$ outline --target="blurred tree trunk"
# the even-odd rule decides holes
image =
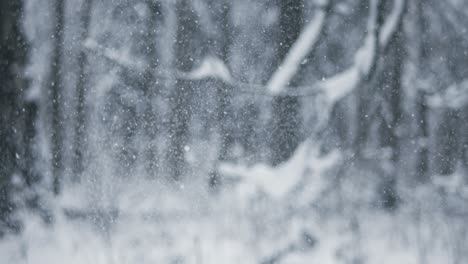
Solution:
[[[374,107],[376,94],[375,87],[380,85],[379,81],[384,78],[380,72],[377,72],[379,66],[378,63],[373,66],[368,75],[360,84],[355,91],[356,115],[355,135],[352,140],[352,147],[357,157],[362,157],[362,152],[365,148],[369,140],[371,127],[372,123],[375,119]],[[383,26],[385,14],[385,9],[390,8],[389,2],[377,0],[370,0],[368,4],[371,8],[366,8],[364,5],[364,10],[368,12],[369,18],[367,28],[371,29],[375,28],[375,32],[376,36],[380,36],[381,28]],[[384,56],[385,51],[378,47],[376,56]],[[372,18],[372,6],[375,5],[375,9],[376,15],[375,19]],[[384,59],[382,64],[386,65],[386,61]],[[377,38],[375,44],[378,45],[378,41]]]
[[[428,108],[425,87],[416,87],[418,90],[417,94],[416,111],[418,130],[418,146],[416,164],[416,182],[424,182],[428,180],[429,166],[429,148],[428,144],[429,137]],[[416,4],[417,20],[417,24],[419,28],[418,32],[420,36],[419,40],[417,64],[420,73],[423,73],[421,77],[425,76],[427,66],[429,62],[429,50],[427,34],[429,27],[428,22],[424,13],[424,0],[418,0]]]
[[[382,206],[387,209],[394,209],[397,207],[398,197],[396,188],[396,184],[399,171],[399,166],[401,150],[400,133],[400,126],[403,116],[403,100],[402,77],[406,53],[405,48],[405,41],[402,22],[400,21],[397,30],[390,41],[388,48],[383,57],[384,66],[381,78],[381,91],[384,99],[384,103],[381,109],[385,111],[381,114],[380,131],[380,146],[390,149],[390,158],[391,166],[389,171],[385,171],[383,181],[379,192]]]
[[[465,122],[463,122],[462,131],[466,131],[464,132],[466,133],[462,134],[461,155],[462,163],[466,172],[465,173],[467,180],[468,178],[468,133],[465,132],[468,131],[468,124]],[[463,108],[462,113],[462,115],[461,119],[464,120],[468,120],[468,105],[467,105]]]
[[[355,99],[356,103],[356,125],[355,127],[356,131],[352,144],[356,156],[360,157],[368,142],[371,124],[373,120],[373,113],[370,112],[371,107],[370,107],[373,103],[373,93],[374,83],[370,82],[365,82],[360,85],[356,91]]]
[[[36,133],[35,124],[37,113],[37,106],[35,101],[26,97],[26,91],[28,84],[23,71],[26,62],[27,50],[27,44],[21,30],[23,8],[22,1],[8,0],[10,1],[0,1],[0,114],[0,212],[0,237],[6,229],[19,229],[19,224],[11,217],[15,206],[10,199],[12,194],[19,186],[13,185],[12,178],[14,174],[21,176],[24,181],[26,188],[30,187],[39,180],[39,175],[36,171],[34,165],[35,158],[34,141]],[[27,197],[27,204],[32,206],[37,205],[37,196]]]
[[[167,151],[167,158],[170,176],[176,181],[179,181],[186,168],[185,155],[184,149],[188,142],[189,136],[189,124],[191,117],[192,110],[191,99],[193,95],[193,82],[189,80],[177,79],[170,97],[170,104],[172,108],[170,121],[169,134],[169,139],[170,143]],[[185,0],[178,0],[176,4],[177,30],[174,48],[175,56],[175,66],[176,70],[184,72],[189,72],[194,65],[195,58],[193,56],[192,38],[198,27],[191,3],[191,1]]]
[[[220,83],[220,87],[217,91],[218,103],[217,110],[219,122],[219,128],[221,136],[221,147],[218,159],[222,161],[226,159],[229,148],[233,141],[232,136],[230,133],[228,126],[228,114],[230,107],[230,102],[232,98],[231,92],[231,87],[224,83]],[[223,33],[221,41],[221,51],[219,52],[219,56],[226,65],[228,65],[230,47],[232,42],[232,38],[231,34],[232,30],[230,18],[230,7],[231,3],[227,1],[223,6],[222,13],[222,18],[220,22],[222,28],[221,32]]]
[[[417,95],[417,100],[416,104],[418,131],[418,146],[416,164],[416,182],[424,182],[428,180],[429,166],[429,132],[428,113],[429,109],[427,103],[426,92],[422,90],[418,90]]]
[[[59,194],[60,190],[60,183],[63,171],[63,155],[61,146],[63,142],[63,114],[61,113],[62,109],[62,69],[61,71],[63,52],[64,30],[64,16],[65,0],[56,0],[53,4],[53,12],[54,26],[52,38],[52,54],[50,70],[49,83],[52,119],[51,135],[52,167],[53,186],[51,187],[55,195]]]
[[[75,129],[74,148],[74,174],[75,180],[78,180],[80,175],[83,171],[84,167],[84,160],[83,156],[87,146],[86,133],[86,91],[86,83],[88,78],[87,67],[87,58],[85,50],[82,48],[79,53],[78,60],[78,81],[76,89],[77,104]],[[81,28],[82,26],[81,42],[83,42],[89,37],[90,23],[92,10],[93,0],[84,0],[81,12]]]
[[[148,141],[144,150],[144,160],[147,174],[152,176],[156,174],[158,163],[158,152],[156,138],[159,130],[158,123],[158,116],[156,112],[156,101],[158,93],[157,80],[155,77],[159,63],[159,59],[157,43],[157,32],[160,25],[158,24],[161,19],[161,13],[162,7],[160,2],[152,1],[147,1],[149,12],[149,16],[147,24],[147,50],[148,66],[146,69],[143,82],[143,89],[148,101],[146,108],[144,119],[144,134]]]
[[[232,114],[232,108],[231,103],[232,97],[230,85],[220,80],[215,80],[214,83],[216,90],[217,101],[215,117],[214,121],[217,125],[217,132],[220,137],[220,143],[217,161],[214,165],[214,170],[210,173],[209,186],[214,188],[218,186],[221,180],[217,170],[218,164],[227,159],[230,148],[234,141],[230,127],[233,121]],[[214,54],[219,58],[227,65],[229,64],[229,54],[232,41],[232,27],[230,18],[231,6],[231,2],[224,0],[219,3],[214,2],[209,6],[213,16],[216,20],[219,14],[219,22],[217,26],[218,35],[214,41],[215,45]],[[218,5],[214,8],[217,3]]]
[[[291,157],[300,142],[300,102],[298,97],[286,96],[274,97],[272,104],[271,161],[272,165],[277,165],[285,161]],[[279,33],[277,59],[277,66],[279,66],[300,34],[303,26],[303,15],[302,10],[305,3],[301,0],[280,0],[279,29]],[[293,82],[291,84],[293,87],[297,82]]]
[[[435,133],[436,140],[435,153],[436,157],[435,166],[436,173],[440,175],[449,175],[455,172],[459,156],[459,147],[460,141],[459,128],[462,120],[460,118],[461,113],[459,109],[454,109],[447,107],[441,110],[442,112],[439,121],[439,125]]]

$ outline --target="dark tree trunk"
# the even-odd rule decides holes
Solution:
[[[15,207],[11,200],[13,192],[20,187],[12,184],[12,175],[17,174],[24,178],[26,188],[30,187],[40,179],[34,168],[34,153],[35,123],[37,111],[36,103],[32,100],[25,99],[25,93],[28,83],[24,76],[23,69],[25,64],[27,52],[27,45],[21,30],[21,18],[23,10],[22,1],[9,0],[11,1],[0,1],[0,118],[0,237],[8,229],[19,230],[19,222],[12,218],[12,213]],[[32,204],[36,198],[33,194],[34,197],[28,197],[27,204]]]
[[[373,65],[368,74],[361,82],[359,88],[358,86],[355,92],[356,108],[356,118],[355,135],[352,140],[352,147],[359,158],[369,142],[371,124],[375,119],[376,115],[375,110],[375,96],[376,92],[374,87],[380,85],[379,78],[386,78],[386,76],[381,76],[377,71],[378,63]],[[367,12],[371,23],[376,23],[374,32],[378,37],[380,34],[381,28],[384,22],[385,14],[385,9],[389,8],[386,4],[390,2],[377,0],[374,4],[377,5],[375,7],[376,16],[375,21],[371,21],[372,11],[370,8],[364,8]],[[381,56],[386,52],[378,48],[376,56]],[[378,45],[378,40],[374,40],[376,41],[375,45]],[[369,4],[373,5],[371,0]],[[387,62],[384,59],[384,64]]]
[[[210,174],[209,182],[209,186],[215,188],[221,183],[220,175],[217,170],[217,166],[220,162],[225,161],[228,157],[229,150],[233,142],[233,137],[230,130],[230,122],[232,122],[232,112],[231,103],[232,95],[231,93],[232,87],[220,80],[214,80],[214,85],[216,88],[217,103],[215,120],[213,120],[217,125],[217,132],[220,137],[220,143],[218,156],[218,160],[213,170]],[[215,46],[214,54],[219,58],[228,66],[229,55],[232,39],[232,27],[230,17],[231,3],[228,1],[223,1],[217,7],[213,6],[217,3],[212,3],[210,9],[212,13],[212,17],[216,17],[219,12],[220,16],[218,26],[218,31],[221,36],[214,40]]]
[[[271,159],[272,165],[277,165],[285,161],[290,158],[300,142],[300,102],[298,97],[274,97],[272,104]],[[305,3],[301,0],[280,0],[280,5],[278,51],[277,57],[278,61],[277,66],[279,66],[298,37],[303,27],[302,10]],[[294,85],[294,81],[290,85]]]
[[[75,180],[78,180],[80,175],[83,171],[84,153],[86,150],[86,99],[86,83],[88,74],[86,70],[87,64],[87,58],[85,50],[81,49],[79,53],[78,62],[79,71],[78,74],[78,81],[76,89],[77,103],[74,145],[74,156],[75,160],[74,165],[74,174]],[[93,0],[85,0],[83,4],[81,17],[82,29],[81,41],[83,42],[88,38],[91,16]]]
[[[52,191],[57,195],[60,191],[60,183],[63,171],[63,158],[61,146],[63,142],[63,120],[61,110],[62,112],[62,75],[61,71],[63,51],[64,31],[63,29],[64,25],[64,14],[65,0],[56,0],[53,5],[54,9],[54,15],[55,21],[53,33],[53,45],[49,80],[52,117],[51,137],[52,171],[53,182]]]
[[[157,50],[157,33],[162,14],[161,15],[162,8],[160,2],[151,1],[147,1],[149,9],[149,17],[147,25],[147,29],[148,31],[146,40],[148,44],[147,54],[148,62],[144,78],[143,86],[144,93],[148,100],[148,106],[147,104],[144,120],[144,133],[149,143],[145,146],[144,153],[144,157],[147,174],[151,176],[156,175],[159,160],[157,155],[158,151],[156,141],[156,137],[159,131],[158,122],[158,116],[155,110],[156,100],[158,92],[157,81],[155,75],[156,74],[159,62],[159,56]]]
[[[460,136],[462,136],[461,153],[461,159],[465,170],[466,170],[465,174],[468,181],[468,132],[467,134],[468,129],[468,125],[465,121],[464,123],[461,129],[462,129],[463,134]],[[468,106],[465,106],[462,111],[462,120],[468,120]]]
[[[402,76],[403,72],[405,51],[404,42],[404,34],[402,28],[402,22],[392,38],[383,60],[385,65],[383,70],[381,88],[385,102],[382,108],[389,114],[382,113],[382,117],[380,125],[380,141],[381,147],[387,147],[391,152],[390,161],[392,166],[390,171],[384,172],[381,188],[379,191],[382,206],[387,209],[391,210],[397,208],[398,198],[396,187],[400,157],[400,138],[399,131],[403,116],[402,101],[403,92],[402,87]]]
[[[418,131],[418,147],[416,163],[416,179],[418,183],[428,181],[429,165],[429,148],[428,143],[429,137],[428,108],[425,91],[418,91],[416,104]]]
[[[184,149],[188,142],[189,134],[189,124],[191,117],[192,107],[193,85],[192,81],[188,80],[178,79],[170,97],[170,104],[172,108],[169,131],[169,137],[170,143],[167,151],[167,158],[169,169],[169,173],[175,181],[179,181],[186,168],[185,155]],[[174,46],[175,56],[175,64],[177,71],[189,72],[194,65],[193,49],[192,45],[193,41],[192,39],[193,35],[197,30],[197,26],[195,14],[192,10],[191,1],[185,0],[178,0],[176,3],[176,16],[178,20],[175,47]]]
[[[416,160],[416,182],[424,182],[428,180],[429,166],[429,130],[428,115],[429,108],[427,104],[426,92],[424,87],[416,87],[418,90],[417,95],[416,110],[418,133],[418,148]],[[418,32],[420,36],[417,58],[421,77],[424,77],[427,72],[427,66],[430,53],[428,45],[428,37],[427,39],[429,25],[424,12],[424,0],[418,0],[416,4],[417,22]]]
[[[216,112],[216,119],[218,126],[218,132],[220,136],[220,143],[218,157],[218,161],[215,165],[214,171],[210,174],[209,185],[212,187],[217,187],[221,182],[220,176],[217,170],[217,165],[221,162],[227,160],[229,151],[232,144],[234,140],[229,127],[229,123],[232,119],[230,104],[231,96],[229,90],[233,88],[226,84],[221,81],[216,81],[218,102]]]
[[[371,110],[371,105],[373,104],[372,95],[374,94],[373,87],[374,83],[370,82],[364,82],[356,91],[356,98],[355,96],[357,106],[356,107],[356,130],[355,135],[352,141],[353,148],[357,156],[360,156],[368,143],[371,124],[374,120],[374,116]]]
[[[459,159],[459,147],[460,141],[459,128],[461,123],[460,114],[460,110],[456,109],[447,108],[442,110],[442,115],[439,121],[439,125],[436,131],[435,168],[437,174],[444,175],[449,175],[455,172],[457,163]]]

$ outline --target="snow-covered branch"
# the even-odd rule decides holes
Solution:
[[[143,71],[147,65],[145,63],[136,61],[130,57],[129,51],[121,51],[103,46],[90,37],[84,41],[83,46],[86,49],[93,52],[97,55],[102,57],[117,65],[121,67],[138,71]]]
[[[377,19],[371,12],[379,12],[376,1],[373,5],[376,11],[371,11],[369,27],[368,33],[362,47],[357,51],[353,65],[346,70],[326,80],[319,84],[319,89],[324,93],[330,107],[347,95],[363,81],[371,77],[380,53],[386,49],[391,38],[397,30],[405,11],[406,0],[395,0],[393,9],[386,19],[383,25],[378,25]],[[378,34],[378,45],[375,45],[375,38]]]
[[[326,0],[326,8],[321,9],[304,29],[282,63],[273,75],[267,85],[243,82],[239,80],[235,80],[224,62],[217,57],[208,57],[203,60],[198,67],[189,72],[176,71],[172,74],[165,70],[156,69],[154,75],[159,78],[173,78],[189,80],[197,80],[212,78],[220,80],[236,88],[236,92],[266,96],[294,96],[303,97],[324,94],[330,107],[348,94],[364,80],[369,78],[373,71],[380,52],[385,50],[391,38],[397,29],[405,10],[406,0],[394,0],[394,7],[383,25],[377,25],[378,0],[371,0],[371,9],[367,34],[363,45],[356,53],[353,65],[339,74],[312,85],[287,89],[289,83],[297,71],[305,57],[314,49],[323,30],[329,11],[330,0]],[[127,53],[104,47],[89,38],[84,44],[84,47],[122,67],[137,71],[142,71],[147,67],[145,63],[132,60]],[[257,90],[266,90],[261,93]]]
[[[212,78],[220,80],[226,83],[232,84],[234,81],[232,77],[229,69],[224,62],[220,59],[216,57],[212,56],[208,56],[201,62],[199,67],[196,68],[189,72],[178,72],[177,76],[184,79],[191,80],[200,80],[208,78]]]
[[[406,6],[406,0],[395,0],[393,10],[389,15],[386,21],[382,27],[379,37],[381,49],[385,51],[392,37],[396,32],[397,31],[405,12]]]
[[[339,152],[331,152],[324,156],[320,155],[319,147],[309,140],[305,140],[297,149],[291,158],[286,162],[274,167],[268,164],[261,163],[250,167],[240,164],[221,163],[219,167],[220,172],[227,177],[241,181],[237,189],[242,197],[247,197],[259,190],[267,194],[272,198],[277,199],[282,199],[292,192],[304,180],[304,175],[308,175],[310,181],[314,181],[314,188],[308,188],[307,193],[308,201],[316,199],[325,187],[325,183],[322,177],[325,172],[336,164],[342,158]]]
[[[232,84],[234,81],[228,68],[223,61],[218,58],[213,56],[210,56],[203,59],[199,66],[188,72],[178,71],[177,70],[172,73],[168,71],[159,68],[153,69],[153,75],[156,77],[165,79],[169,78],[173,78],[187,80],[200,80],[209,78],[218,79],[226,83]],[[131,56],[126,52],[102,46],[92,39],[87,39],[83,44],[84,48],[95,53],[95,54],[104,58],[121,67],[138,72],[143,72],[149,65],[143,62],[131,58]]]
[[[310,86],[294,87],[296,89],[285,90],[275,94],[265,91],[265,85],[261,84],[244,82],[233,78],[229,69],[225,63],[220,59],[214,56],[210,56],[203,59],[199,66],[188,72],[178,71],[170,71],[158,68],[153,71],[154,76],[160,79],[176,79],[197,81],[210,78],[218,80],[235,87],[237,93],[243,94],[247,94],[270,97],[277,96],[314,96],[319,92],[310,91]],[[83,44],[84,48],[122,68],[136,72],[143,72],[148,65],[143,62],[139,62],[132,59],[126,53],[100,45],[95,40],[89,39]]]
[[[283,63],[275,73],[267,85],[267,95],[274,96],[315,96],[318,94],[323,94],[328,102],[329,109],[337,102],[346,96],[362,82],[371,78],[375,68],[379,55],[385,51],[391,39],[396,32],[405,12],[406,0],[394,0],[393,9],[381,26],[378,21],[379,1],[375,0],[370,0],[371,8],[369,16],[368,30],[363,45],[358,50],[355,55],[354,62],[349,68],[331,77],[310,86],[298,87],[294,87],[294,89],[285,89],[298,68],[304,57],[312,50],[320,35],[319,31],[323,30],[324,22],[326,18],[326,10],[321,13],[317,14],[303,32],[296,43],[292,47],[290,52]]]
[[[325,7],[318,10],[315,16],[302,31],[297,40],[291,47],[284,60],[274,73],[267,84],[267,90],[273,95],[277,95],[286,89],[292,79],[297,72],[302,62],[311,51],[315,48],[319,38],[323,32],[325,21],[328,16],[330,1],[326,0]]]

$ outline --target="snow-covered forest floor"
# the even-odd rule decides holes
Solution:
[[[446,181],[402,191],[402,205],[398,211],[390,212],[379,209],[373,196],[375,174],[354,172],[354,176],[338,179],[341,154],[332,153],[320,158],[302,145],[288,163],[276,169],[261,165],[246,168],[239,165],[224,164],[224,171],[233,176],[217,194],[204,187],[205,182],[195,180],[172,187],[162,180],[136,180],[131,183],[114,179],[98,184],[92,181],[68,185],[60,198],[49,201],[53,216],[53,224],[45,224],[38,216],[27,211],[18,211],[25,227],[20,235],[7,237],[0,242],[1,263],[188,263],[425,263],[464,263],[468,258],[464,245],[468,242],[468,229],[463,220],[462,205],[452,210],[443,204],[462,204],[466,199],[466,190],[455,189]],[[260,178],[273,175],[278,179],[266,181]],[[447,179],[456,181],[455,175]],[[96,186],[105,186],[97,191]]]

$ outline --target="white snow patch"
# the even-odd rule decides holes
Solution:
[[[232,82],[232,78],[229,69],[225,63],[220,59],[216,57],[212,56],[207,56],[202,62],[199,67],[196,68],[192,71],[187,74],[188,78],[194,80],[199,80],[211,77],[217,79],[221,80],[228,83]]]
[[[287,162],[283,163],[276,167],[260,163],[251,167],[247,167],[243,165],[236,165],[225,163],[220,165],[219,169],[224,174],[240,178],[242,182],[240,189],[241,196],[249,196],[250,193],[255,193],[258,188],[277,200],[283,198],[294,189],[304,176],[305,173],[310,173],[314,179],[315,191],[309,190],[309,195],[319,194],[324,185],[323,181],[321,178],[322,173],[332,166],[336,162],[339,157],[338,152],[333,152],[323,157],[319,157],[318,148],[314,146],[310,146],[307,141],[297,148],[296,152]]]
[[[453,84],[449,86],[446,90],[441,93],[433,95],[428,98],[428,102],[431,107],[437,108],[442,107],[446,107],[455,109],[459,109],[463,107],[468,104],[468,79],[467,79],[458,84]]]
[[[321,86],[325,94],[328,103],[332,105],[336,102],[340,100],[352,91],[359,82],[360,80],[359,70],[355,67],[352,67],[347,70],[328,79],[321,84]]]

